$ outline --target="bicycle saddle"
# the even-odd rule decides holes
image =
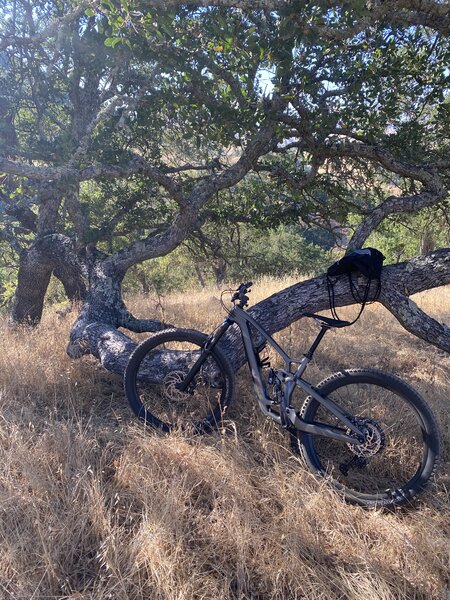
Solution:
[[[313,313],[303,313],[303,316],[313,318],[318,320],[325,325],[329,327],[335,327],[339,328],[348,326],[352,324],[351,322],[342,320],[338,320],[327,317]]]

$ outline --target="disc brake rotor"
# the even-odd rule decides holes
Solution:
[[[365,438],[364,443],[358,444],[348,443],[347,445],[353,454],[361,458],[368,458],[374,456],[384,448],[385,442],[385,438],[384,433],[379,424],[374,420],[368,418],[364,419],[354,419],[353,422],[357,427],[363,431]],[[351,430],[349,428],[346,433],[351,434]]]
[[[163,383],[164,385],[164,393],[167,398],[172,401],[177,402],[185,402],[189,394],[185,392],[178,389],[177,386],[179,384],[183,381],[185,377],[185,373],[181,371],[173,371],[168,374],[165,378]]]

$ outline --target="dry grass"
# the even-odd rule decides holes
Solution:
[[[218,433],[191,440],[178,435],[166,437],[145,429],[132,416],[122,392],[120,379],[105,372],[92,360],[70,361],[64,354],[70,323],[58,321],[50,311],[41,327],[33,333],[9,332],[1,323],[0,374],[0,599],[68,598],[74,599],[139,598],[172,600],[203,599],[397,599],[450,597],[449,422],[450,357],[407,334],[383,308],[369,307],[355,327],[326,337],[309,372],[314,382],[341,366],[373,366],[401,374],[423,393],[439,417],[444,439],[444,462],[438,481],[412,510],[393,513],[364,510],[344,504],[340,498],[311,476],[288,450],[287,441],[277,429],[258,415],[247,373],[241,373],[235,407],[230,416],[235,424],[234,434],[222,438]],[[210,330],[222,317],[216,291],[211,293],[171,296],[163,300],[165,320],[180,325]],[[449,288],[424,294],[417,300],[439,319],[450,322]],[[302,321],[277,336],[290,350],[299,352],[315,332],[314,326]],[[132,298],[129,304],[141,315],[155,314],[156,299]],[[253,302],[290,283],[265,281],[254,287]]]

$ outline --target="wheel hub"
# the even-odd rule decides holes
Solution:
[[[385,440],[384,432],[379,424],[374,420],[368,418],[362,419],[358,418],[351,421],[363,432],[365,438],[364,442],[360,444],[347,443],[347,445],[353,454],[361,458],[366,458],[374,456],[380,452],[384,448]],[[351,430],[349,428],[346,433],[351,434]]]

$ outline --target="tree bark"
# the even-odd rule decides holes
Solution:
[[[78,358],[86,354],[92,354],[101,360],[102,364],[110,371],[122,373],[131,352],[135,346],[131,339],[117,329],[124,328],[133,332],[154,332],[163,329],[169,325],[157,320],[145,319],[136,319],[128,310],[123,302],[121,285],[123,274],[108,257],[94,248],[89,250],[86,265],[89,276],[89,290],[79,315],[72,328],[69,345],[67,351],[72,358]]]
[[[63,284],[68,298],[71,302],[78,302],[83,300],[86,294],[86,289],[83,277],[83,266],[74,252],[71,240],[62,234],[51,234],[45,236],[34,243],[29,250],[21,251],[17,285],[11,308],[9,322],[12,326],[21,324],[34,326],[38,324],[42,316],[44,301],[52,271]]]
[[[47,261],[42,261],[39,252],[34,247],[29,251],[23,251],[19,260],[19,267],[17,284],[11,307],[9,321],[9,325],[28,325],[35,326],[40,322],[42,315],[45,296],[51,278],[52,268],[48,265]]]
[[[194,264],[194,265],[197,277],[200,284],[203,290],[206,286],[206,283],[204,279],[203,275],[201,271],[200,266],[196,261]]]

